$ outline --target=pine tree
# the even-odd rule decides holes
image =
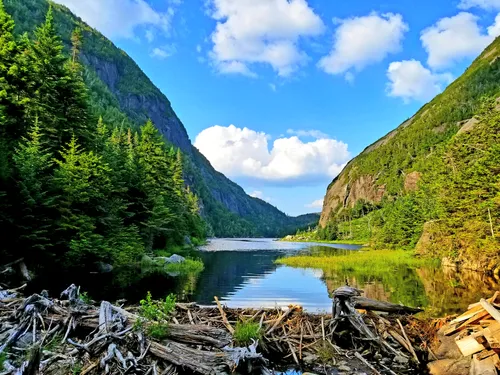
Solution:
[[[35,124],[27,137],[20,142],[13,157],[17,172],[16,178],[19,190],[19,211],[18,233],[20,241],[19,247],[27,252],[26,256],[31,260],[39,259],[49,255],[46,250],[51,246],[51,238],[54,229],[53,222],[53,211],[54,199],[49,190],[49,182],[52,163],[52,155],[44,149],[41,143],[41,135],[39,125]]]
[[[88,114],[88,99],[86,89],[82,79],[79,66],[76,62],[72,63],[63,53],[63,44],[56,31],[54,23],[52,8],[49,8],[45,23],[35,30],[35,41],[33,45],[33,66],[37,81],[36,94],[30,107],[30,113],[33,118],[38,118],[42,128],[47,135],[49,144],[52,150],[57,150],[70,141],[74,134],[82,144],[87,145],[90,140],[90,133],[87,128]]]

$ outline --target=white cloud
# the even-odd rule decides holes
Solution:
[[[223,62],[219,63],[218,67],[219,73],[226,74],[240,74],[251,78],[255,78],[258,76],[253,72],[245,65],[245,64],[238,61],[230,61],[226,62]]]
[[[201,53],[202,52],[202,48],[201,45],[198,44],[196,47],[196,49],[197,53]]]
[[[346,79],[351,82],[353,78],[352,70],[359,71],[371,64],[382,61],[388,55],[397,52],[401,50],[404,34],[409,30],[401,15],[389,13],[380,15],[375,12],[367,16],[356,17],[340,20],[333,20],[340,25],[336,29],[334,36],[333,48],[329,55],[322,58],[318,64],[321,69],[330,74],[342,74],[346,73]]]
[[[249,193],[247,194],[250,195],[252,197],[260,199],[269,203],[270,202],[273,200],[269,197],[265,196],[263,192],[258,190],[256,190]]]
[[[233,177],[246,177],[263,180],[276,181],[299,180],[305,182],[315,181],[319,178],[324,179],[330,179],[338,174],[350,158],[347,144],[333,139],[326,138],[318,139],[312,142],[303,142],[297,136],[276,139],[270,148],[268,142],[270,137],[265,132],[259,132],[246,128],[241,128],[231,125],[227,127],[214,126],[204,130],[197,136],[194,145],[204,154],[217,170]]]
[[[476,57],[485,47],[493,41],[500,31],[500,27],[497,22],[489,28],[487,33],[483,33],[477,22],[479,18],[471,13],[461,12],[455,16],[439,19],[436,24],[422,31],[420,38],[424,47],[428,54],[428,65],[434,69],[438,69],[445,68],[464,58]]]
[[[318,130],[301,130],[287,129],[287,134],[291,135],[295,135],[301,137],[310,137],[318,139],[324,138],[328,138],[328,135]]]
[[[307,61],[307,55],[299,48],[299,42],[302,37],[316,36],[322,33],[325,27],[319,16],[314,13],[305,0],[208,0],[210,16],[218,22],[215,29],[211,36],[213,46],[210,56],[216,68],[223,73],[228,73],[227,66],[239,66],[238,72],[250,76],[254,75],[251,66],[258,63],[270,65],[280,76],[288,76],[296,70]]]
[[[323,205],[324,199],[318,199],[309,204],[306,204],[305,207],[308,208],[322,209]]]
[[[387,76],[390,81],[387,86],[388,96],[401,97],[406,102],[413,100],[425,102],[429,100],[442,91],[445,85],[450,84],[453,78],[450,74],[437,74],[432,72],[423,66],[420,61],[412,60],[391,62],[387,71]]]
[[[169,8],[166,12],[159,12],[155,10],[144,0],[55,0],[55,2],[65,5],[73,12],[87,23],[101,32],[106,36],[110,38],[133,38],[136,27],[145,26],[154,27],[168,35],[171,26],[171,22],[174,12],[173,8]]]
[[[500,8],[500,0],[461,0],[460,4],[457,6],[461,9],[468,9],[476,7],[488,10],[499,10]]]
[[[151,57],[161,59],[165,59],[174,55],[177,51],[176,47],[173,45],[169,45],[171,46],[158,47],[153,49],[150,55]]]
[[[494,24],[488,27],[488,34],[491,36],[496,37],[500,35],[500,14],[498,14],[495,19],[495,20]]]
[[[276,92],[277,88],[275,84],[271,83],[269,85],[270,89],[274,92]]]

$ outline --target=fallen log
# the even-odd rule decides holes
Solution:
[[[352,302],[353,302],[356,309],[362,309],[366,310],[383,312],[405,314],[413,314],[424,311],[423,309],[410,307],[402,305],[370,299],[365,297],[360,296],[356,296],[351,298]]]
[[[233,364],[228,354],[223,352],[206,351],[194,349],[186,345],[165,339],[162,344],[152,341],[149,342],[150,346],[149,350],[154,356],[174,364],[183,368],[188,369],[195,373],[203,375],[216,374],[227,374],[231,373],[231,368]]]
[[[218,348],[222,348],[230,344],[233,338],[225,330],[204,325],[195,325],[173,324],[169,326],[168,333],[168,337],[172,340],[188,344],[211,346]]]

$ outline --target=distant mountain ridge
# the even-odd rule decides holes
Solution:
[[[192,145],[184,126],[176,114],[166,96],[158,89],[129,56],[101,34],[87,25],[63,6],[52,4],[58,29],[65,43],[69,46],[71,33],[77,26],[83,30],[83,45],[80,57],[86,68],[86,82],[90,90],[93,104],[96,114],[108,118],[119,118],[135,125],[144,124],[149,118],[169,142],[181,149],[185,156],[186,172],[185,179],[200,198],[203,215],[212,228],[212,235],[221,237],[228,236],[254,236],[277,237],[293,232],[298,228],[314,224],[319,219],[317,214],[304,215],[294,218],[288,216],[273,206],[259,199],[248,196],[242,188],[214,169],[206,158]],[[18,33],[30,32],[43,21],[49,4],[46,0],[4,0],[6,10],[14,16]]]

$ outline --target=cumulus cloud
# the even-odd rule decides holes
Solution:
[[[307,61],[307,55],[300,48],[299,43],[301,38],[319,35],[324,31],[324,25],[319,16],[314,13],[305,0],[208,0],[209,13],[217,22],[215,30],[211,36],[213,46],[210,56],[216,68],[222,73],[238,73],[250,76],[254,76],[251,66],[258,63],[270,65],[280,76],[288,76]]]
[[[162,60],[172,56],[173,55],[178,51],[174,45],[166,45],[168,46],[158,47],[154,48],[151,53],[150,56],[154,58],[162,59]]]
[[[436,94],[440,93],[447,84],[451,83],[453,77],[449,74],[437,74],[424,67],[420,61],[412,60],[406,60],[391,63],[387,71],[387,76],[389,80],[387,87],[388,96],[400,97],[406,102],[413,100],[425,102],[433,98]]]
[[[307,208],[322,209],[323,205],[324,199],[318,199],[309,204],[306,204],[305,207]]]
[[[434,69],[440,69],[445,68],[458,61],[464,58],[477,56],[485,47],[493,41],[500,31],[500,27],[498,21],[488,29],[487,33],[483,33],[478,23],[478,17],[468,12],[461,12],[455,16],[439,19],[436,24],[422,31],[420,39],[424,48],[428,54],[428,65]]]
[[[233,125],[226,127],[216,125],[204,130],[197,136],[194,144],[207,158],[218,171],[233,177],[247,177],[253,179],[276,182],[294,180],[306,183],[320,179],[330,179],[338,174],[350,158],[347,144],[330,138],[317,139],[311,142],[304,142],[297,136],[278,138],[269,146],[269,136],[263,132],[259,132],[246,128],[240,128]]]
[[[339,24],[334,34],[334,38],[333,47],[329,55],[325,56],[319,61],[318,66],[327,73],[332,74],[347,74],[346,78],[351,82],[354,78],[351,70],[359,71],[371,64],[376,63],[381,61],[390,54],[395,53],[401,50],[404,35],[409,29],[403,18],[400,14],[395,14],[389,13],[381,15],[375,12],[367,16],[357,17],[333,21]]]
[[[500,0],[461,0],[461,1],[458,7],[461,9],[468,9],[476,7],[488,10],[500,10]]]
[[[131,38],[135,36],[134,32],[137,27],[146,26],[153,27],[166,34],[169,32],[172,18],[175,12],[171,6],[166,12],[159,12],[155,10],[144,0],[54,0],[54,1],[67,7],[91,26],[98,30],[106,36],[112,38]],[[147,39],[153,35],[150,30],[150,34],[146,34]]]
[[[296,135],[300,137],[310,137],[318,139],[324,138],[328,138],[328,135],[318,130],[300,130],[288,129],[286,134],[292,135]]]

